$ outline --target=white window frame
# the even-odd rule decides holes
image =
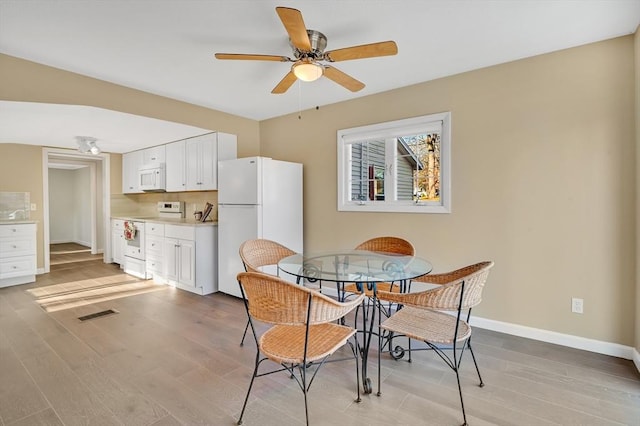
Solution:
[[[337,211],[384,212],[421,213],[451,213],[451,112],[444,112],[417,117],[340,130],[337,131],[338,186]],[[385,177],[385,194],[389,199],[374,201],[350,200],[351,189],[349,183],[351,176],[351,144],[374,138],[394,138],[398,136],[433,132],[434,126],[441,127],[440,166],[441,191],[439,202],[423,202],[407,200],[393,200],[395,193],[395,167],[386,168]],[[387,144],[385,157],[387,162],[392,159],[394,165],[397,158],[397,152],[389,150]],[[393,186],[388,187],[389,182],[393,182]]]

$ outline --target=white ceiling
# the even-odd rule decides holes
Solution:
[[[0,101],[0,143],[16,143],[78,149],[76,136],[89,136],[97,139],[97,144],[104,152],[123,153],[178,140],[210,132],[211,130],[150,118],[88,106],[17,102]]]
[[[156,94],[258,120],[346,100],[488,66],[633,33],[640,22],[640,0],[300,0],[167,0],[159,1],[139,0],[117,1],[81,0],[0,0],[0,52]],[[269,93],[288,71],[290,63],[216,60],[213,53],[253,53],[292,56],[286,33],[275,11],[276,6],[294,7],[301,11],[307,28],[322,31],[328,38],[327,50],[394,39],[400,49],[397,56],[339,62],[336,67],[366,84],[362,91],[353,93],[325,78],[312,83],[296,83],[283,96]],[[70,133],[101,137],[89,129]],[[4,114],[11,110],[10,105],[0,105]],[[3,132],[0,127],[0,141],[4,141]]]

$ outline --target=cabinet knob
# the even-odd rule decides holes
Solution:
[[[13,232],[17,232],[17,229],[13,228],[12,231]]]
[[[17,245],[15,245],[11,246],[15,249],[17,248]]]

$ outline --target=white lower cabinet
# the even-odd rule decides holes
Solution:
[[[37,269],[36,262],[36,223],[23,223],[21,224],[0,224],[0,287],[4,287],[8,286],[34,282]]]
[[[209,225],[180,225],[164,224],[164,236],[159,240],[157,235],[150,235],[147,227],[147,272],[152,271],[152,275],[155,281],[163,282],[181,289],[203,295],[217,291],[217,257],[216,253],[217,237],[217,227]],[[160,252],[150,252],[149,244],[151,242],[162,241]]]
[[[124,264],[124,253],[126,242],[124,238],[124,220],[116,219],[112,219],[111,226],[111,245],[111,252],[112,262],[121,265],[121,268]]]
[[[165,262],[166,277],[169,283],[192,291],[195,290],[196,284],[195,277],[196,273],[195,268],[195,245],[194,241],[171,238],[165,238],[164,248],[166,253]]]

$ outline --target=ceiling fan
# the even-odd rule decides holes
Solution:
[[[285,56],[253,54],[216,53],[215,58],[225,60],[253,60],[264,61],[293,62],[291,69],[270,93],[277,94],[285,93],[297,79],[305,81],[314,81],[324,76],[353,92],[357,92],[365,87],[363,83],[332,66],[320,62],[336,62],[350,60],[393,55],[397,54],[397,44],[393,41],[387,41],[344,48],[325,52],[327,37],[319,31],[306,29],[300,10],[284,7],[276,7],[276,11],[288,33],[293,52],[294,59]]]

